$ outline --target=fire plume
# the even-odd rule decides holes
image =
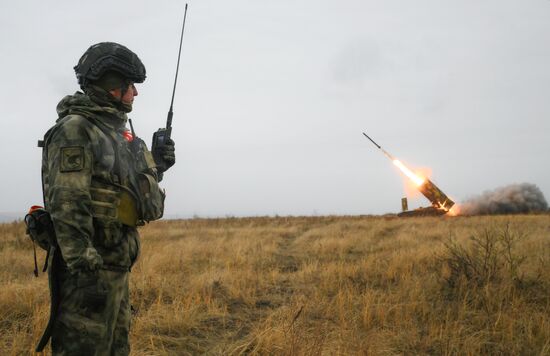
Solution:
[[[456,204],[450,199],[432,182],[426,177],[414,172],[406,166],[400,161],[392,157],[393,164],[398,167],[405,176],[409,178],[418,191],[428,198],[432,204],[432,208],[436,209],[437,211],[450,213],[450,215],[457,215],[456,210],[451,212],[451,208]]]
[[[419,176],[413,172],[400,161],[396,159],[392,161],[395,166],[396,166],[410,179],[418,186],[420,186],[425,182],[425,178],[423,178]]]

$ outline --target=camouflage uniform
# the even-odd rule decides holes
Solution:
[[[52,316],[46,333],[51,335],[53,355],[129,355],[130,305],[128,287],[128,273],[139,255],[140,243],[136,226],[161,217],[163,212],[164,192],[159,188],[157,170],[151,154],[139,138],[131,138],[126,129],[127,115],[105,90],[92,85],[86,87],[86,94],[78,92],[74,95],[65,97],[57,107],[59,118],[45,136],[42,171],[45,204],[55,227],[56,243],[49,252],[49,277],[52,296]]]

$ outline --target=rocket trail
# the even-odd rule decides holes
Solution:
[[[367,138],[379,149],[383,152],[386,157],[392,161],[396,160],[395,159],[393,156],[386,151],[372,139],[364,132],[363,131],[363,135]]]

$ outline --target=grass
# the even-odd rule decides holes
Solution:
[[[416,354],[460,355],[501,354],[550,355],[550,220],[548,215],[436,218],[354,217],[301,217],[198,219],[155,222],[141,229],[143,253],[131,274],[131,297],[135,313],[132,323],[132,355],[190,355],[201,354],[224,355],[344,355],[367,354],[379,355]],[[3,286],[0,290],[0,354],[5,355],[30,354],[46,322],[48,311],[48,298],[46,274],[34,279],[32,249],[21,223],[0,224],[0,277]]]

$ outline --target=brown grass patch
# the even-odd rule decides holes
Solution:
[[[259,354],[295,355],[404,354],[517,354],[550,355],[550,221],[548,215],[444,218],[328,217],[199,219],[156,222],[141,229],[143,254],[131,274],[132,303],[136,311],[132,324],[132,355],[186,355],[203,354],[226,355]],[[27,240],[21,223],[0,225],[0,257],[3,263],[0,269],[0,352],[8,355],[31,354],[47,318],[48,298],[46,274],[33,278],[32,246]]]

